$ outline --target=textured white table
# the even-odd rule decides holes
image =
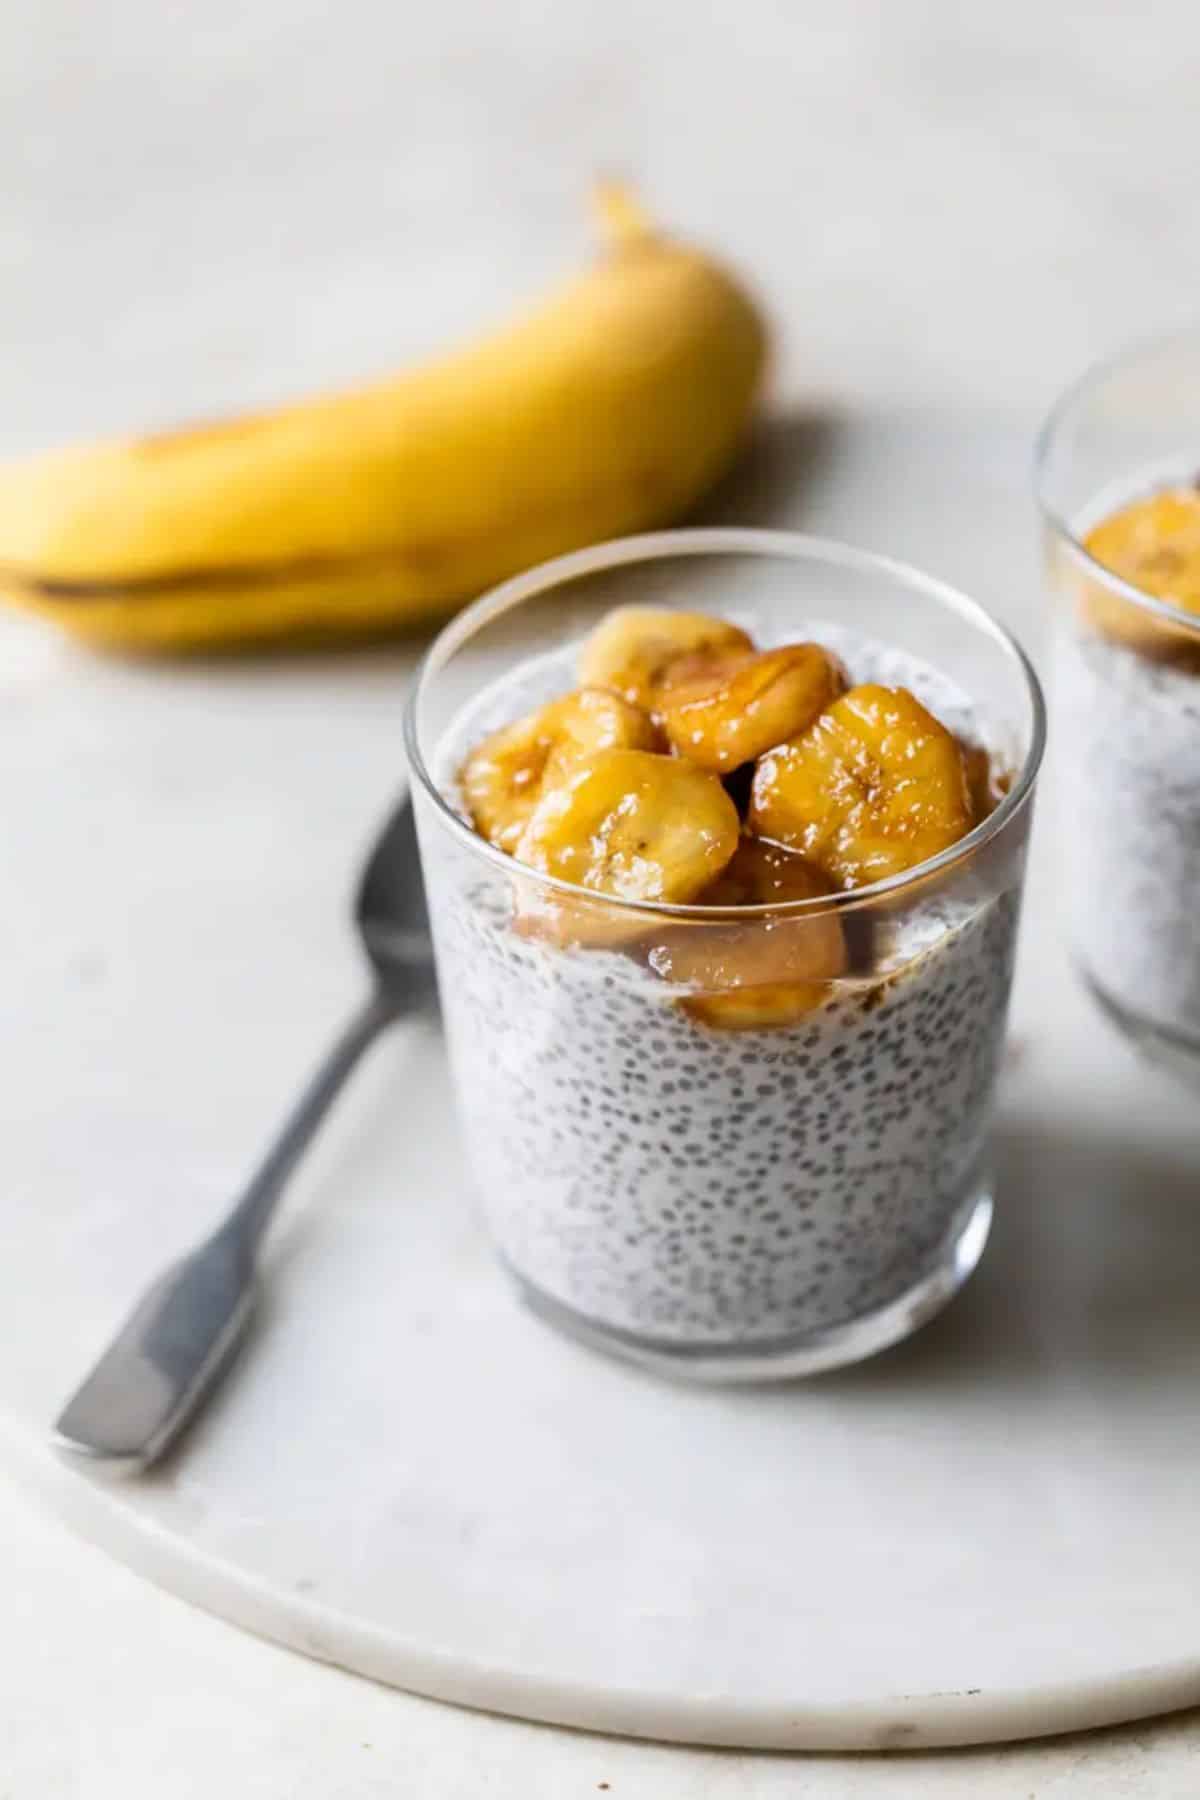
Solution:
[[[0,70],[6,174],[0,313],[8,353],[1,437],[9,448],[258,399],[382,365],[469,324],[573,257],[583,240],[575,197],[598,161],[634,167],[665,214],[722,243],[755,273],[787,329],[779,395],[795,411],[752,478],[722,500],[723,517],[839,530],[966,582],[1028,629],[1037,606],[1024,458],[1032,421],[1065,374],[1116,338],[1174,316],[1177,296],[1200,292],[1200,247],[1191,222],[1191,77],[1200,26],[1179,2],[1144,8],[1135,25],[1099,4],[1058,15],[1027,0],[990,12],[950,5],[742,4],[708,27],[680,0],[492,9],[481,0],[450,0],[428,14],[352,0],[340,7],[218,4],[182,15],[136,0],[119,15],[27,0]],[[249,1639],[140,1583],[2,1495],[6,1603],[0,1618],[0,1776],[13,1795],[201,1795],[223,1780],[245,1795],[559,1795],[597,1791],[674,1796],[920,1794],[1192,1795],[1200,1726],[1185,1718],[1040,1747],[893,1761],[758,1758],[633,1746],[477,1717],[374,1688]],[[232,1179],[297,1070],[259,1064],[248,1028],[239,1067],[178,1097],[178,1164],[192,1182]],[[43,1204],[78,1200],[80,1162],[97,1182],[132,1178],[105,1158],[104,1131],[68,1131],[47,1076]],[[40,705],[47,681],[93,678],[24,631],[0,637],[0,707]],[[312,975],[314,1045],[352,979],[350,949],[331,928],[329,965]],[[95,965],[69,968],[39,934],[33,869],[28,940],[12,949],[87,990]],[[386,711],[387,665],[347,671],[341,702]],[[210,973],[190,997],[218,1008],[222,921],[191,932]],[[374,790],[349,793],[337,838],[371,818],[392,777],[382,754]],[[287,971],[284,933],[262,926],[263,1006]],[[103,746],[89,741],[81,704],[78,775],[105,805]],[[334,907],[344,871],[326,866],[304,874]],[[149,1036],[163,1023],[151,1005],[135,1027]]]

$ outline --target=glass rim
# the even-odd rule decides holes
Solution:
[[[1099,580],[1128,602],[1175,629],[1190,635],[1200,635],[1200,616],[1144,591],[1091,555],[1075,527],[1052,502],[1047,491],[1049,462],[1056,439],[1074,406],[1081,402],[1095,385],[1125,365],[1176,342],[1200,338],[1200,324],[1165,329],[1127,340],[1111,352],[1090,362],[1058,396],[1043,421],[1035,438],[1033,456],[1033,488],[1042,519],[1091,578]]]
[[[411,775],[433,805],[440,822],[473,851],[512,878],[517,878],[577,901],[646,917],[694,923],[808,916],[853,908],[915,888],[977,854],[1023,809],[1033,790],[1045,747],[1046,707],[1038,676],[1018,639],[983,606],[958,589],[898,559],[815,535],[750,527],[699,527],[640,534],[611,540],[547,560],[487,590],[446,624],[425,652],[409,690],[405,708],[404,739]],[[923,591],[990,637],[1021,677],[1031,709],[1031,740],[1011,788],[988,817],[948,848],[908,870],[862,886],[801,900],[721,907],[631,899],[599,892],[528,867],[486,840],[449,804],[430,771],[419,743],[418,712],[430,681],[479,627],[522,603],[563,583],[606,569],[678,556],[723,554],[768,555],[799,561],[822,562],[889,578]]]

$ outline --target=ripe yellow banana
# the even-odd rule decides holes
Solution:
[[[129,649],[173,649],[378,632],[446,611],[523,566],[589,542],[667,522],[687,508],[726,467],[749,420],[764,363],[766,331],[752,301],[718,264],[654,231],[625,193],[606,189],[599,198],[607,248],[594,267],[526,317],[472,346],[377,383],[254,416],[160,435],[70,448],[0,467],[0,593],[94,642]]]

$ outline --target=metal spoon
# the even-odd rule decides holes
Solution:
[[[139,1473],[160,1457],[221,1378],[244,1334],[253,1307],[259,1246],[291,1173],[352,1069],[383,1030],[433,997],[434,983],[428,920],[410,800],[406,797],[387,823],[366,864],[357,895],[355,917],[373,975],[372,991],[312,1078],[247,1188],[212,1234],[157,1278],[61,1413],[53,1429],[56,1448],[105,1472]]]

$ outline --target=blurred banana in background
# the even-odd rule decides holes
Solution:
[[[708,256],[658,233],[625,190],[606,186],[597,194],[606,247],[594,267],[518,322],[460,351],[375,383],[267,412],[180,431],[60,450],[0,466],[0,594],[96,644],[143,652],[370,635],[422,621],[466,601],[499,579],[568,549],[677,519],[727,467],[749,423],[765,362],[766,332],[756,307],[734,278]]]

